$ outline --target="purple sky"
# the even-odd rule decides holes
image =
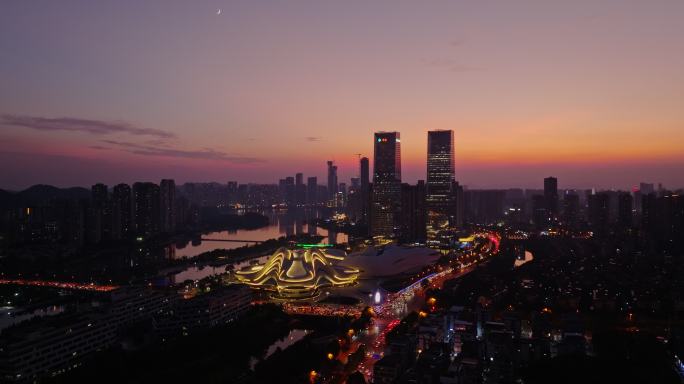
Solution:
[[[426,130],[454,129],[458,180],[472,187],[541,187],[543,176],[557,175],[560,187],[629,188],[641,181],[661,182],[670,187],[684,187],[684,2],[680,0],[630,1],[377,1],[309,2],[241,1],[67,1],[7,0],[0,7],[0,188],[19,189],[39,182],[65,186],[145,180],[273,182],[299,171],[324,179],[326,159],[338,161],[342,182],[357,175],[357,153],[372,157],[372,133],[380,130],[401,131],[404,180],[425,179]]]

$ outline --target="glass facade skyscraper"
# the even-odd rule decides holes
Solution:
[[[399,213],[401,197],[401,171],[400,136],[399,132],[377,132],[374,136],[374,163],[371,217],[371,235],[378,236],[395,237],[399,222]]]
[[[454,224],[455,208],[455,200],[454,185],[455,177],[454,154],[454,139],[452,130],[428,131],[427,172],[426,198],[428,212],[427,227],[429,239],[433,239],[440,229],[445,229]]]

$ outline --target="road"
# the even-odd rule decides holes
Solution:
[[[386,336],[392,329],[398,325],[403,317],[410,312],[419,310],[425,302],[424,291],[422,280],[428,280],[429,284],[426,288],[441,288],[446,280],[455,279],[462,277],[474,270],[477,264],[488,259],[488,257],[498,253],[500,241],[500,237],[493,233],[487,233],[477,236],[485,241],[475,246],[477,257],[468,257],[468,263],[457,269],[451,268],[435,273],[417,281],[410,286],[395,294],[389,296],[384,304],[375,308],[377,316],[369,330],[354,341],[351,350],[356,350],[362,343],[367,347],[366,356],[363,362],[359,365],[358,369],[365,377],[367,382],[372,382],[372,376],[373,366],[376,361],[383,357],[386,346]]]
[[[385,304],[390,310],[384,311],[375,318],[370,330],[357,339],[351,349],[358,348],[359,345],[363,344],[367,347],[366,359],[359,365],[358,370],[365,375],[367,381],[370,382],[372,375],[373,364],[378,360],[383,357],[386,345],[386,335],[399,324],[402,318],[410,312],[419,310],[425,301],[424,298],[424,290],[422,287],[416,289],[412,294],[398,295],[388,300]],[[441,288],[445,281],[451,279],[460,278],[473,270],[475,266],[470,266],[465,268],[442,275],[436,277],[430,280],[429,288]],[[392,310],[394,308],[406,308],[399,312]]]
[[[90,291],[107,292],[117,289],[119,287],[112,285],[99,285],[83,283],[65,282],[42,280],[11,279],[10,279],[0,279],[0,284],[15,285],[33,286],[57,288],[63,289],[80,290]]]

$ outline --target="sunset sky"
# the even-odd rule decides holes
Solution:
[[[629,188],[641,181],[660,182],[671,188],[684,187],[684,0],[493,1],[284,1],[6,0],[0,6],[0,188],[19,189],[39,183],[69,186],[149,180],[271,182],[298,172],[324,180],[326,159],[338,162],[341,182],[357,175],[357,153],[371,158],[374,131],[401,131],[402,165],[405,182],[424,178],[428,129],[454,129],[457,179],[472,188],[541,187],[543,176],[558,176],[560,188]]]

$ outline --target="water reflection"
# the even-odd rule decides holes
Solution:
[[[226,266],[220,266],[216,267],[210,266],[193,266],[187,268],[171,277],[170,283],[174,284],[177,283],[181,283],[187,280],[199,280],[214,275],[226,272]],[[268,255],[254,259],[246,260],[232,264],[233,270],[238,270],[254,262],[265,263],[268,257]]]
[[[321,217],[321,211],[313,209],[303,209],[299,210],[259,212],[269,217],[269,226],[253,230],[220,231],[203,234],[203,238],[226,240],[245,240],[262,241],[287,236],[307,234],[324,236],[322,243],[334,244],[348,242],[348,235],[307,224],[310,220]],[[176,244],[169,246],[167,253],[170,258],[180,259],[184,257],[191,258],[203,253],[217,249],[233,249],[253,244],[249,242],[239,242],[205,241],[194,240],[183,244]]]
[[[269,346],[263,359],[260,360],[255,357],[251,357],[250,362],[250,369],[253,370],[258,362],[265,360],[269,357],[279,349],[283,351],[305,337],[305,336],[312,331],[308,330],[292,329],[285,338],[278,340]]]

